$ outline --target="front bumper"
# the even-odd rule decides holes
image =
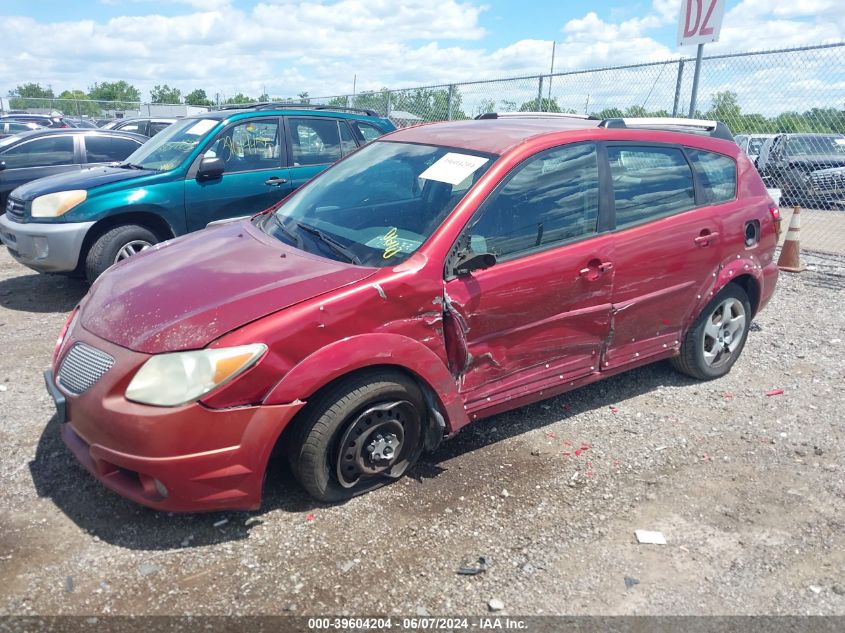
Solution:
[[[76,269],[85,235],[95,222],[67,223],[22,223],[11,221],[6,213],[0,216],[0,239],[15,260],[39,272],[68,272]]]
[[[197,403],[176,407],[153,407],[127,401],[122,394],[135,371],[148,357],[94,338],[83,330],[81,339],[116,358],[114,365],[87,391],[77,396],[64,391],[57,383],[51,370],[45,374],[48,388],[60,411],[61,434],[65,443],[83,467],[107,488],[138,503],[163,511],[184,512],[255,509],[260,506],[264,476],[270,454],[279,436],[305,403],[267,406],[262,405],[216,410]],[[66,353],[78,338],[65,345]]]

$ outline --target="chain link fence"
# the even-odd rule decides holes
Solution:
[[[769,186],[780,191],[781,203],[820,208],[838,208],[845,203],[845,42],[828,45],[703,57],[696,105],[692,109],[690,102],[695,64],[695,58],[681,58],[652,63],[601,68],[531,76],[329,96],[311,99],[311,103],[372,109],[402,127],[429,121],[469,119],[486,112],[542,111],[592,115],[597,118],[690,116],[724,121],[750,156]]]

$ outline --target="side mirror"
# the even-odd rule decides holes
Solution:
[[[455,266],[454,273],[457,276],[466,276],[477,270],[483,270],[491,267],[496,264],[497,260],[495,255],[491,253],[474,253],[465,259],[460,259]]]
[[[219,178],[222,176],[225,170],[225,165],[222,159],[217,157],[204,157],[201,162],[196,176],[197,180],[209,180]]]

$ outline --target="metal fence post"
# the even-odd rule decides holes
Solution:
[[[386,112],[385,116],[388,118],[390,117],[392,109],[392,92],[388,91],[387,94]]]
[[[447,114],[447,120],[451,121],[453,117],[453,97],[454,85],[450,84],[448,88]]]
[[[542,98],[543,88],[543,82],[544,76],[539,76],[538,88],[537,107],[537,111],[543,112],[543,102]]]
[[[674,102],[672,114],[673,117],[677,117],[680,100],[680,94],[682,86],[684,67],[685,62],[682,58],[679,62],[677,77],[677,80],[674,98]]]
[[[703,50],[703,44],[699,44],[697,50],[696,64],[694,73],[689,112],[689,118],[694,118],[695,112],[698,88]]]

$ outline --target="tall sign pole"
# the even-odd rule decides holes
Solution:
[[[694,117],[696,106],[701,64],[704,44],[718,41],[725,8],[726,0],[682,0],[678,28],[678,46],[697,45],[697,51],[689,111],[689,118]]]

